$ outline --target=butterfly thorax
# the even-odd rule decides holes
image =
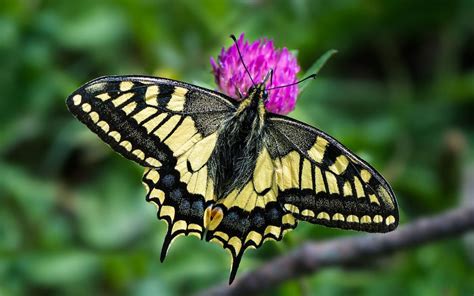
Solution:
[[[248,91],[249,95],[242,100],[237,110],[221,127],[219,131],[219,136],[214,150],[209,161],[210,175],[214,182],[217,200],[223,198],[233,191],[241,189],[252,177],[258,155],[262,148],[265,117],[264,98],[264,86],[260,86],[253,87]]]

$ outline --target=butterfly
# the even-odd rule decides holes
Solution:
[[[389,232],[398,226],[398,208],[394,193],[385,179],[371,166],[323,131],[288,117],[267,112],[264,103],[268,96],[264,81],[251,87],[242,101],[236,101],[221,93],[171,79],[143,76],[107,76],[90,81],[70,95],[66,101],[68,110],[117,152],[145,168],[142,180],[147,192],[146,200],[156,205],[158,218],[166,221],[168,226],[160,258],[162,262],[173,240],[182,235],[193,235],[219,244],[231,253],[232,263],[229,284],[233,281],[246,248],[258,248],[267,240],[281,240],[283,235],[297,226],[298,220],[333,227],[371,232]]]

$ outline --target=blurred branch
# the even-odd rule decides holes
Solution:
[[[286,255],[277,258],[267,263],[258,269],[248,273],[239,278],[230,286],[223,284],[202,292],[200,295],[249,295],[261,293],[287,280],[316,272],[325,267],[332,266],[344,266],[362,263],[401,250],[458,235],[474,229],[474,206],[455,209],[432,217],[421,218],[390,233],[384,234],[371,234],[353,237],[330,240],[325,242],[308,242]]]

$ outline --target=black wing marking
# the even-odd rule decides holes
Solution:
[[[398,224],[398,209],[396,200],[392,190],[387,182],[377,171],[330,136],[317,129],[283,116],[270,115],[268,119],[266,144],[270,153],[275,161],[279,191],[278,200],[285,209],[299,219],[310,222],[338,228],[359,230],[371,232],[386,232],[395,229]]]
[[[187,140],[197,133],[204,137],[214,132],[228,115],[235,110],[235,104],[228,98],[218,93],[185,83],[167,79],[142,76],[109,76],[96,79],[84,85],[69,96],[66,102],[70,111],[116,151],[125,157],[134,161],[145,167],[159,167],[170,161],[169,156],[162,152],[165,145],[170,147],[174,151]],[[167,138],[172,134],[178,134],[183,136],[168,143]],[[178,133],[174,132],[182,126]]]

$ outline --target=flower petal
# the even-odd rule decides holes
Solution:
[[[268,88],[277,86],[290,84],[298,81],[296,76],[300,69],[296,59],[287,48],[276,49],[272,40],[263,39],[255,41],[251,44],[244,38],[244,34],[241,34],[236,42],[242,54],[245,63],[252,77],[255,82],[260,82],[269,71],[273,69],[273,74],[272,81],[267,84]],[[210,62],[217,86],[223,92],[233,98],[239,99],[237,88],[245,96],[248,90],[252,86],[252,82],[246,71],[239,57],[236,44],[232,44],[228,49],[223,48],[216,61],[211,57]],[[298,93],[298,86],[295,85],[279,89],[270,90],[268,99],[265,106],[269,112],[281,114],[286,114],[290,112],[294,109]]]

